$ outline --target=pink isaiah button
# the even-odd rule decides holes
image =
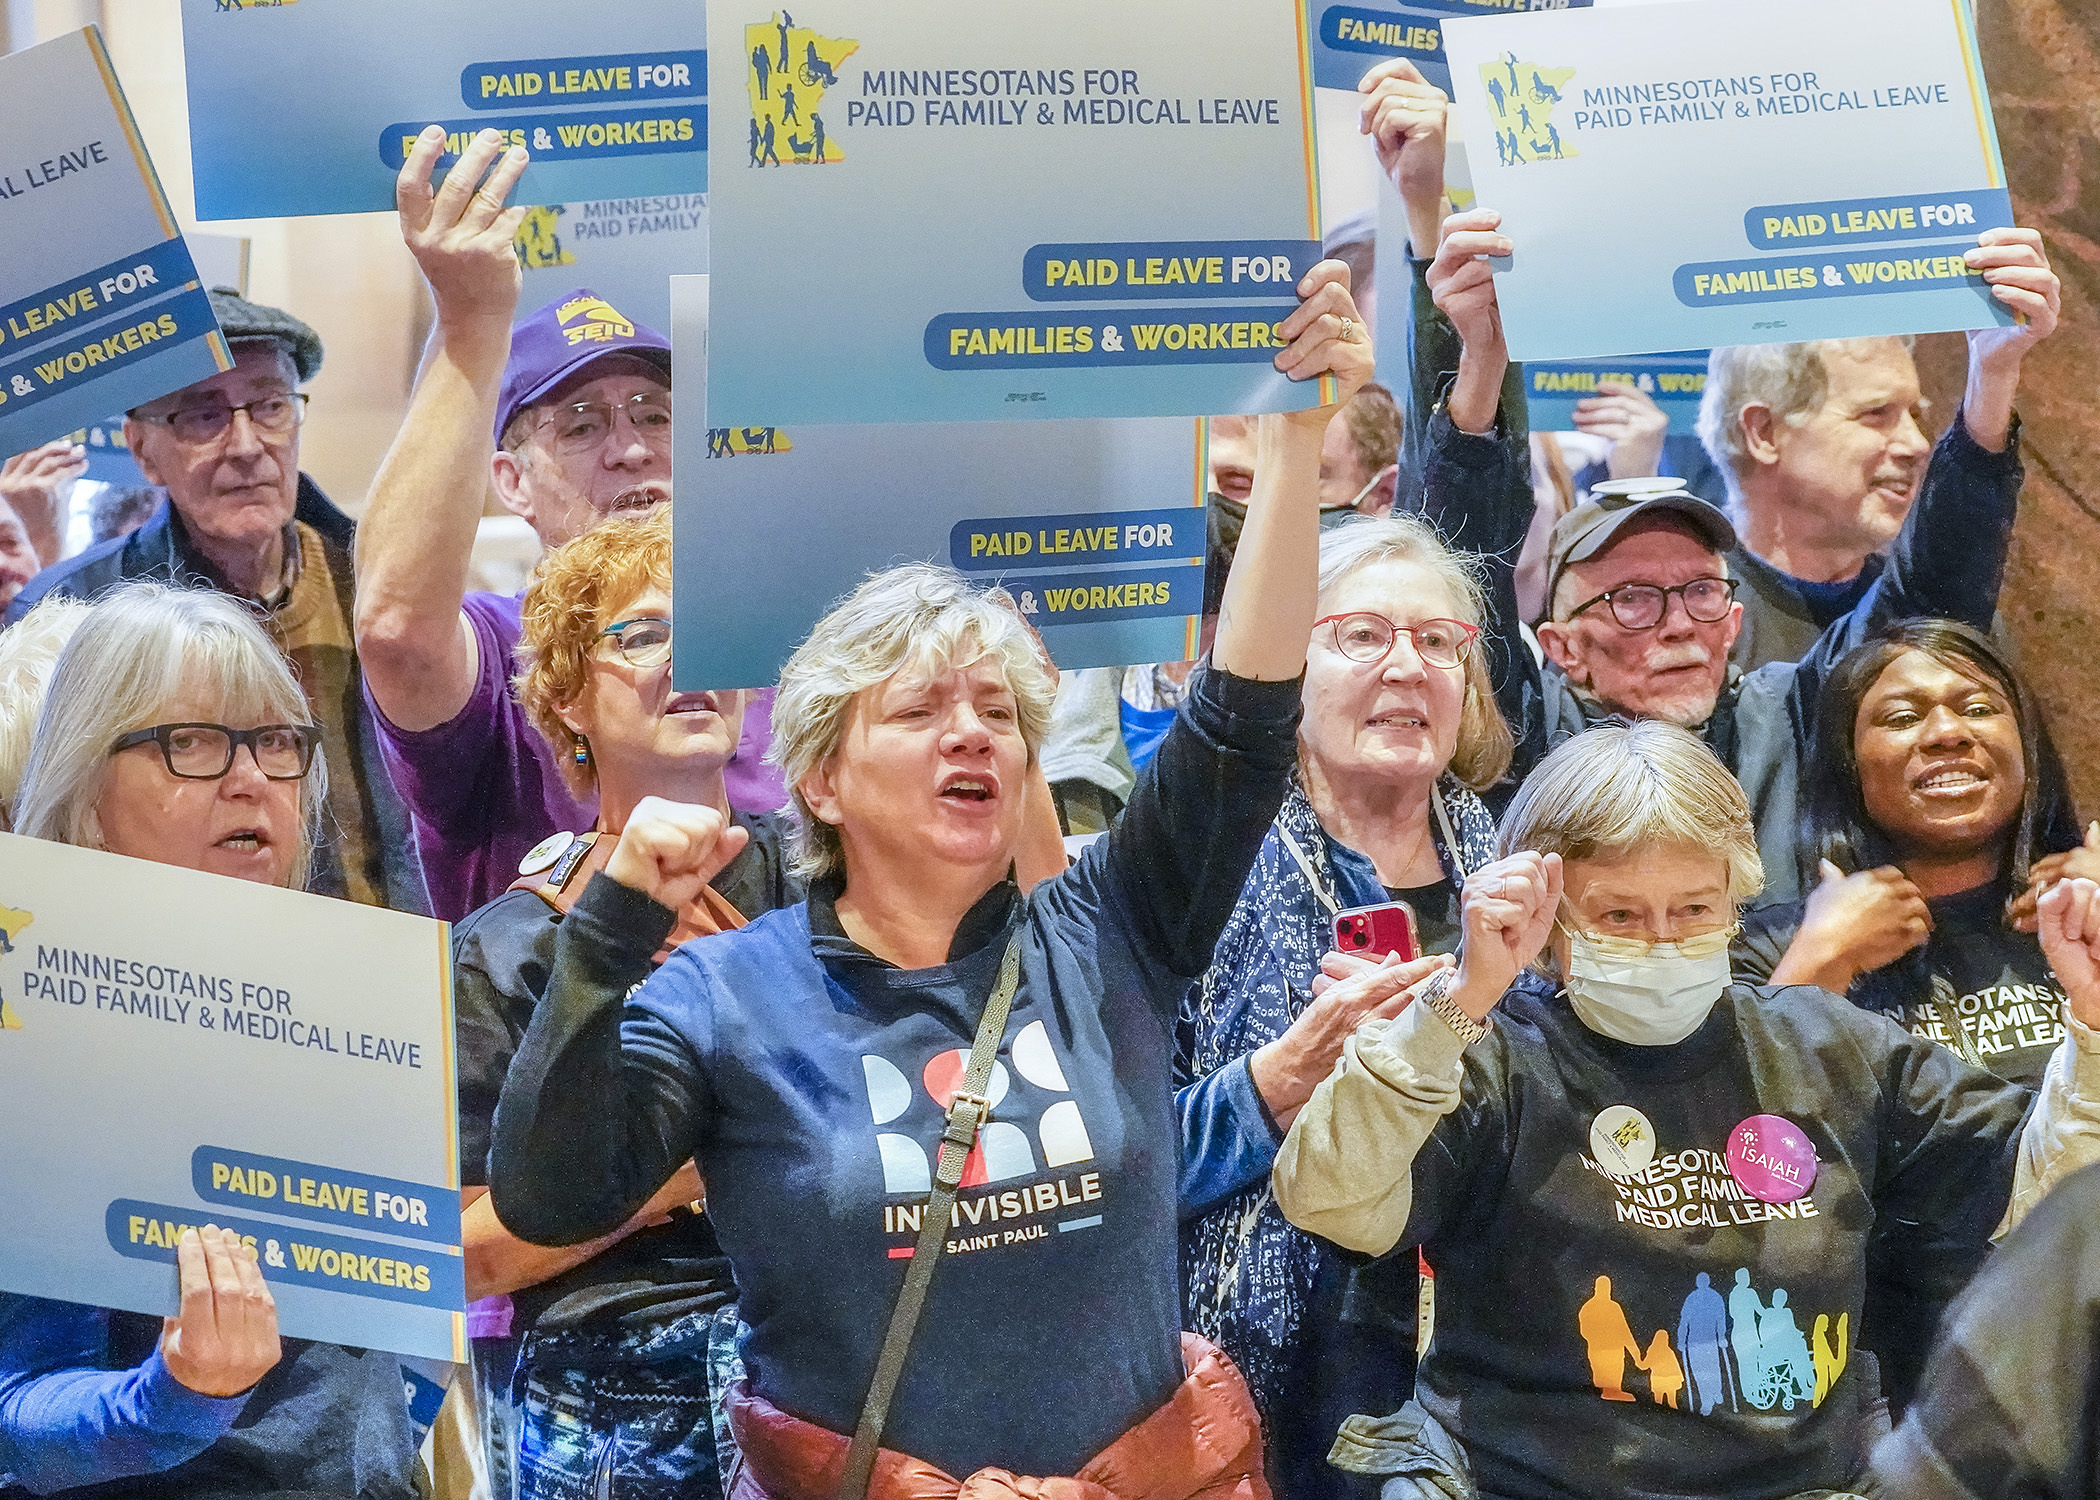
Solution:
[[[1756,1199],[1771,1203],[1789,1203],[1807,1194],[1816,1178],[1818,1164],[1814,1149],[1800,1128],[1782,1116],[1762,1114],[1746,1117],[1731,1132],[1726,1151],[1727,1168],[1735,1181]]]

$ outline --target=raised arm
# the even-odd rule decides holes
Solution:
[[[382,462],[360,523],[356,551],[356,631],[359,662],[373,700],[396,728],[419,732],[449,722],[467,705],[480,669],[475,632],[460,613],[494,445],[492,427],[522,278],[511,242],[525,210],[503,206],[527,160],[522,146],[499,154],[500,136],[485,130],[468,148],[434,194],[429,179],[443,148],[443,130],[434,126],[417,141],[396,182],[403,237],[430,284],[438,316],[407,416]]]
[[[1448,984],[1447,999],[1474,1021],[1483,1021],[1522,968],[1542,951],[1559,906],[1562,878],[1559,856],[1524,853],[1486,866],[1466,880],[1463,894],[1464,956],[1453,980],[1430,979],[1415,986],[1415,1000],[1393,1016],[1368,1020],[1350,1037],[1332,1074],[1318,1086],[1292,1126],[1277,1157],[1272,1179],[1277,1205],[1292,1223],[1354,1251],[1381,1255],[1400,1244],[1413,1213],[1415,1160],[1442,1119],[1460,1106],[1463,1044],[1455,1028],[1418,998],[1425,984]],[[1405,972],[1330,954],[1328,971],[1346,976],[1329,993],[1360,988],[1381,1005],[1404,992]]]
[[[1370,379],[1373,351],[1350,292],[1348,268],[1338,261],[1323,261],[1309,272],[1297,288],[1302,304],[1279,328],[1288,345],[1275,359],[1276,366],[1295,381],[1330,376],[1336,381],[1335,403],[1305,411],[1262,415],[1256,419],[1256,460],[1246,519],[1224,594],[1211,662],[1220,671],[1257,682],[1292,681],[1302,673],[1315,610],[1317,581],[1319,458],[1329,420]]]
[[[1067,879],[1044,886],[1058,902],[1091,903],[1110,891],[1133,956],[1159,974],[1155,998],[1171,1025],[1175,1000],[1166,978],[1190,979],[1204,971],[1278,806],[1294,759],[1299,690],[1317,597],[1319,460],[1327,422],[1369,377],[1373,355],[1349,291],[1346,265],[1326,260],[1300,282],[1301,305],[1280,327],[1289,343],[1274,363],[1293,380],[1333,376],[1337,403],[1303,412],[1258,416],[1254,474],[1245,523],[1223,597],[1210,665],[1193,673],[1188,701],[1142,773],[1121,818]]]

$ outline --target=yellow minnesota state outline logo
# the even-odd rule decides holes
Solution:
[[[589,342],[606,342],[635,336],[634,325],[601,297],[577,297],[557,308],[557,320],[569,345],[573,347]]]
[[[15,938],[34,921],[33,913],[0,905],[0,957],[15,950]],[[4,990],[0,990],[0,1030],[22,1029],[22,1022],[7,1000]]]
[[[576,256],[565,245],[559,233],[559,221],[567,211],[564,205],[530,207],[525,214],[514,237],[514,250],[526,270],[546,269],[576,264]]]
[[[844,160],[845,150],[828,134],[820,110],[826,91],[839,82],[837,69],[859,49],[857,40],[823,36],[811,28],[796,25],[790,12],[782,8],[767,21],[744,27],[748,91],[751,107],[748,150],[750,167],[832,164]]]
[[[1505,53],[1500,59],[1480,65],[1479,72],[1490,101],[1498,158],[1505,166],[1573,157],[1580,154],[1564,140],[1552,116],[1576,70],[1572,68],[1549,68],[1536,63],[1519,61],[1513,53]]]

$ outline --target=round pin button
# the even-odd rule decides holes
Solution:
[[[519,875],[533,875],[550,868],[574,841],[576,836],[569,832],[557,832],[544,839],[525,854],[517,866]]]
[[[1788,1203],[1808,1194],[1819,1170],[1815,1151],[1801,1129],[1785,1117],[1766,1114],[1748,1116],[1731,1131],[1725,1157],[1729,1173],[1743,1189],[1757,1199],[1770,1203]]]
[[[1609,1107],[1598,1114],[1590,1127],[1589,1138],[1593,1158],[1606,1173],[1615,1178],[1629,1178],[1639,1174],[1653,1162],[1656,1152],[1656,1138],[1651,1122],[1636,1108],[1624,1104]]]

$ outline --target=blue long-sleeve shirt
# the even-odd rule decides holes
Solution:
[[[506,1079],[495,1120],[489,1184],[502,1221],[534,1243],[578,1243],[621,1223],[681,1159],[696,1155],[708,1182],[710,1218],[736,1272],[754,1390],[777,1405],[841,1433],[853,1428],[916,1237],[944,1109],[1010,938],[1019,934],[1019,977],[987,1123],[964,1174],[954,1246],[935,1279],[883,1441],[955,1474],[994,1464],[1024,1472],[1067,1475],[1160,1405],[1184,1378],[1176,1252],[1177,1124],[1171,1087],[1174,1020],[1181,992],[1206,966],[1280,800],[1295,756],[1300,683],[1259,683],[1204,669],[1116,826],[1071,869],[1022,896],[998,886],[962,922],[948,963],[906,972],[853,945],[836,918],[834,882],[738,931],[685,944],[630,997],[634,957],[655,951],[672,914],[600,876],[563,921],[548,989]]]
[[[16,1484],[41,1494],[164,1470],[200,1454],[230,1428],[248,1401],[247,1394],[220,1400],[191,1391],[170,1374],[157,1348],[134,1369],[102,1369],[108,1355],[107,1313],[95,1307],[0,1294],[0,1491]]]

